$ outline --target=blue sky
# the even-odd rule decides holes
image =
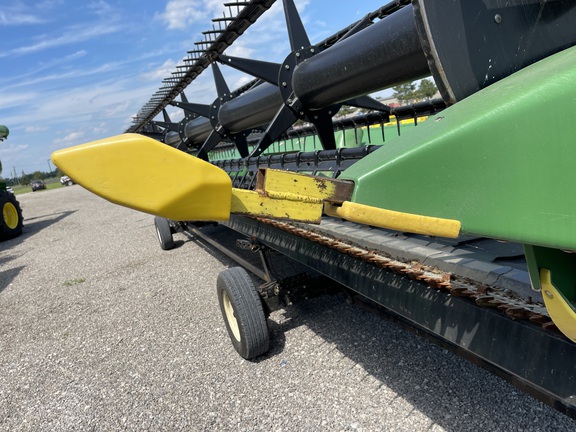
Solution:
[[[54,150],[103,138],[124,132],[131,125],[131,119],[148,100],[186,55],[186,51],[195,48],[194,42],[202,40],[201,32],[211,28],[211,18],[222,16],[224,0],[96,0],[92,1],[48,0],[40,1],[15,0],[1,2],[0,11],[0,123],[10,127],[9,139],[0,144],[0,156],[4,177],[10,177],[15,170],[18,175],[54,168],[49,159]],[[346,0],[296,0],[311,42],[318,42],[388,2],[385,0],[363,0],[357,3]],[[232,55],[281,62],[289,51],[281,4],[278,0],[274,6],[225,53]],[[209,103],[216,97],[211,75],[207,70],[185,90],[191,102]],[[229,87],[234,88],[248,80],[242,73],[223,69]],[[182,117],[181,111],[171,107],[168,112],[176,122]]]

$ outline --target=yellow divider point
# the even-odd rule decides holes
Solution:
[[[561,292],[556,289],[552,283],[550,269],[540,269],[540,279],[542,290],[542,295],[546,307],[552,320],[558,329],[567,337],[576,343],[576,313],[573,306],[568,302]]]
[[[231,202],[232,187],[230,178],[223,170],[195,157],[139,134],[125,134],[57,151],[52,154],[52,159],[56,166],[85,188],[98,195],[114,203],[173,220],[187,220],[220,221],[229,219]]]
[[[418,215],[383,209],[347,201],[340,206],[326,203],[324,209],[327,214],[334,217],[339,217],[351,221],[363,224],[405,232],[452,238],[457,238],[460,232],[461,224],[459,221]]]

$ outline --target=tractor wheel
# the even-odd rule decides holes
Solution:
[[[175,246],[169,221],[164,218],[156,216],[154,220],[156,229],[157,236],[160,244],[160,247],[164,250],[169,250],[174,248]]]
[[[220,308],[231,340],[234,347],[241,357],[250,360],[268,351],[270,339],[265,315],[260,297],[248,273],[239,266],[222,271],[218,276],[217,283],[217,291]]]
[[[0,191],[0,207],[2,210],[2,216],[0,219],[0,241],[11,239],[19,236],[22,234],[23,220],[21,207],[13,194],[6,191]]]

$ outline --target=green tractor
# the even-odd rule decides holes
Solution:
[[[22,234],[23,220],[21,208],[12,191],[8,190],[6,183],[0,175],[0,206],[2,210],[2,215],[0,219],[0,241],[3,241],[14,238]],[[9,136],[9,130],[5,125],[0,125],[0,142],[4,141]],[[2,166],[0,161],[0,174],[2,171]]]

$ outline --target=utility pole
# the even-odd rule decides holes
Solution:
[[[17,175],[16,170],[14,165],[13,167],[13,178],[15,182],[19,185],[21,184],[20,180],[17,177]]]
[[[52,172],[50,161],[50,159],[47,160],[49,169],[48,174],[50,175]]]

